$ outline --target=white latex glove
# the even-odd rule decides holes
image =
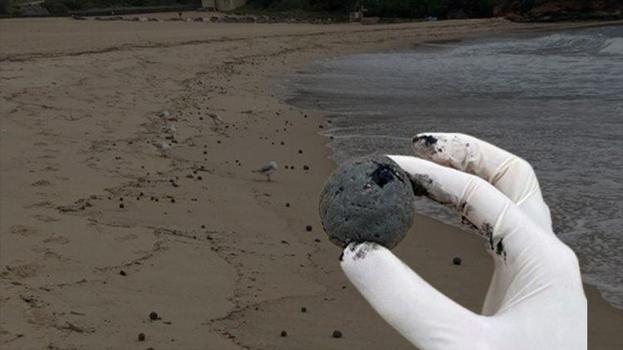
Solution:
[[[481,234],[494,261],[495,269],[481,315],[471,312],[436,290],[384,247],[373,243],[352,243],[344,249],[341,266],[348,278],[378,313],[416,347],[423,350],[449,349],[538,350],[587,349],[587,304],[583,289],[578,262],[574,252],[558,239],[552,230],[549,210],[542,198],[537,179],[529,163],[497,147],[468,135],[444,133],[419,134],[413,139],[415,154],[421,158],[405,156],[389,156],[409,174],[414,185],[422,187],[428,198],[456,209]]]

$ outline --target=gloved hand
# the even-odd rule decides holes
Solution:
[[[352,243],[344,249],[341,266],[348,278],[378,313],[416,347],[422,350],[450,349],[534,350],[587,349],[587,307],[578,262],[574,252],[558,239],[552,230],[549,210],[542,198],[537,179],[529,163],[497,147],[468,135],[444,133],[428,133],[416,136],[413,140],[414,151],[419,158],[407,156],[389,156],[410,175],[414,186],[419,186],[428,198],[453,208],[480,233],[494,261],[495,268],[481,315],[471,312],[436,290],[385,248],[373,243]]]

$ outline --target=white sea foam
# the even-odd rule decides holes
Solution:
[[[612,38],[605,41],[604,44],[599,52],[602,54],[615,55],[623,55],[623,38]]]

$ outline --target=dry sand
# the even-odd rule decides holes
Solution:
[[[496,19],[374,26],[357,25],[157,23],[76,21],[68,19],[13,19],[0,21],[1,208],[0,215],[0,348],[5,349],[322,349],[407,349],[411,346],[377,316],[346,280],[338,266],[339,249],[326,240],[317,216],[317,195],[333,165],[318,129],[326,124],[318,112],[298,110],[283,103],[276,91],[274,78],[296,70],[315,59],[356,52],[408,47],[422,41],[552,28],[557,25],[519,25]],[[477,236],[419,217],[414,229],[395,252],[442,291],[473,310],[479,311],[491,271],[490,262]],[[587,288],[590,305],[590,343],[594,349],[620,349],[623,313],[608,306],[593,289]],[[270,183],[250,171],[272,159],[283,167]],[[463,257],[463,266],[453,266],[450,259],[457,255]],[[343,338],[331,338],[333,330],[341,330]],[[173,147],[161,150],[162,141]],[[159,316],[150,321],[151,311]]]

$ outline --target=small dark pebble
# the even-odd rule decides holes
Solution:
[[[281,337],[287,337],[288,333],[284,330],[282,330],[280,334]]]
[[[334,330],[332,334],[332,337],[335,338],[341,338],[342,336],[342,332],[338,330]]]
[[[150,320],[157,320],[159,317],[158,313],[152,311],[149,315]]]
[[[118,273],[122,276],[127,276],[126,272],[123,270],[122,270]]]
[[[139,333],[138,336],[138,341],[145,341],[146,337],[144,333]]]
[[[309,170],[310,169],[308,165],[304,165],[303,168],[305,170]]]
[[[304,153],[303,152],[303,151],[299,149],[298,152],[300,154]]]
[[[171,198],[170,202],[173,203],[175,203],[175,199],[173,198]]]
[[[285,205],[286,207],[290,207],[290,203],[286,203]]]
[[[202,224],[201,227],[203,229],[205,229],[206,226]]]
[[[462,263],[462,259],[459,257],[454,257],[452,261],[453,264],[456,265],[461,265]]]
[[[302,307],[301,310],[302,313],[306,313],[307,312],[307,308],[306,307]]]
[[[311,225],[307,225],[306,227],[306,231],[310,232],[311,230],[312,232],[312,226]]]
[[[123,209],[124,208],[124,204],[122,202],[120,205],[119,203],[119,208]]]

